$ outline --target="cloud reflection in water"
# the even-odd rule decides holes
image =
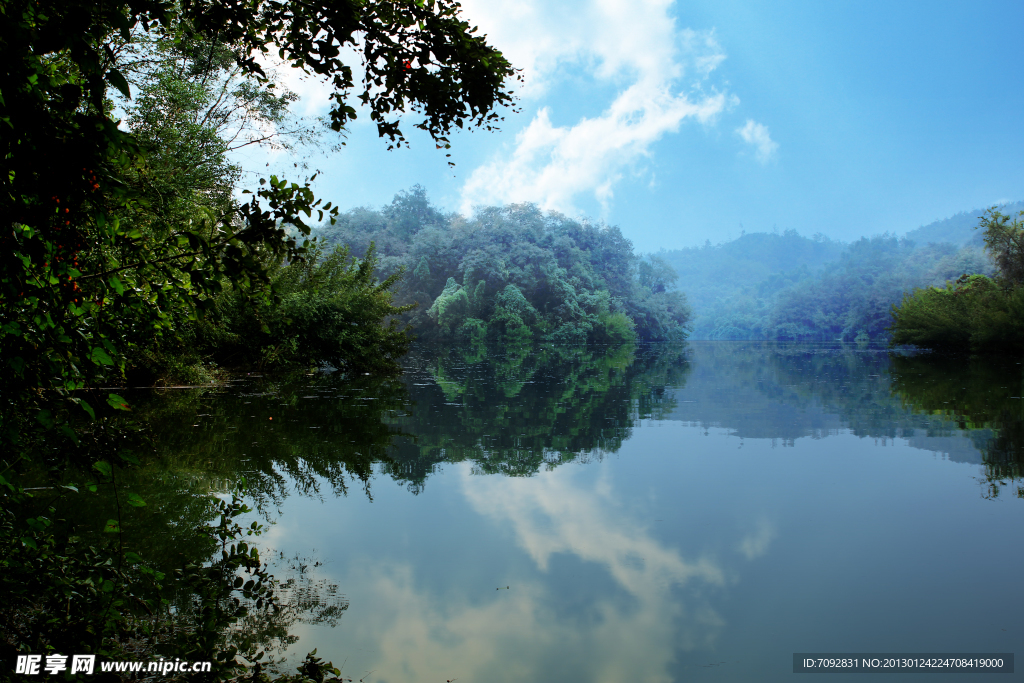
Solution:
[[[619,681],[673,681],[670,670],[679,650],[711,646],[725,623],[703,594],[727,584],[726,573],[712,557],[685,559],[678,550],[653,537],[646,523],[629,514],[617,500],[615,490],[600,468],[564,467],[527,478],[472,475],[468,464],[453,472],[471,508],[503,531],[512,531],[517,546],[527,553],[536,571],[513,575],[511,590],[497,590],[481,598],[455,588],[442,594],[425,589],[409,564],[366,562],[355,577],[363,609],[358,629],[377,654],[368,681],[448,680],[507,681],[542,680]],[[559,554],[571,557],[608,576],[620,594],[596,592],[585,618],[562,611],[552,563]],[[774,531],[761,529],[739,545],[764,553]]]

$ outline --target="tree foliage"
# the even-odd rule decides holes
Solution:
[[[187,336],[197,352],[223,366],[247,366],[261,368],[286,365],[309,367],[327,365],[346,370],[371,371],[395,371],[398,360],[408,349],[409,339],[396,317],[410,308],[392,306],[392,288],[401,277],[399,272],[379,283],[375,276],[376,256],[371,248],[361,261],[351,257],[347,249],[338,246],[326,254],[320,244],[313,244],[302,261],[270,267],[270,276],[276,300],[255,297],[241,289],[230,290],[217,297],[214,310],[189,329]]]
[[[111,543],[82,544],[70,521],[42,505],[26,487],[75,491],[110,483],[116,501],[143,502],[115,486],[114,474],[141,464],[127,446],[134,439],[111,419],[131,406],[117,393],[98,398],[82,388],[120,381],[129,361],[161,345],[201,340],[203,332],[242,336],[217,313],[234,312],[237,325],[254,328],[260,354],[296,355],[308,347],[312,359],[367,368],[390,366],[406,340],[385,318],[400,311],[389,303],[393,280],[373,278],[373,254],[355,262],[342,250],[323,255],[308,244],[309,225],[338,213],[313,195],[308,182],[268,177],[238,200],[240,170],[227,155],[241,145],[281,142],[280,132],[302,136],[307,129],[291,128],[287,109],[294,96],[275,86],[269,60],[303,70],[334,85],[329,123],[337,132],[356,116],[359,101],[390,146],[406,144],[400,124],[406,112],[443,149],[453,128],[495,126],[510,98],[511,65],[459,16],[459,5],[451,0],[296,1],[164,0],[4,0],[0,14],[0,48],[6,60],[0,80],[0,209],[7,223],[0,235],[0,499],[0,598],[8,609],[0,638],[6,652],[47,651],[57,643],[68,652],[112,653],[135,638],[156,638],[148,626],[168,605],[160,590],[161,572],[124,547],[119,519],[103,523]],[[230,519],[242,509],[232,503],[217,530],[222,559],[200,558],[176,580],[196,609],[186,628],[181,656],[218,661],[214,679],[239,674],[243,649],[225,644],[222,629],[245,616],[244,603],[263,601],[265,566]],[[298,678],[323,680],[334,668],[311,657]],[[237,584],[237,573],[249,573],[253,580]]]
[[[57,382],[69,391],[117,364],[126,348],[169,327],[169,310],[198,307],[224,287],[267,283],[264,252],[291,260],[302,257],[307,217],[327,211],[305,185],[272,178],[241,205],[231,200],[228,190],[236,170],[223,160],[233,141],[223,134],[239,110],[210,107],[199,126],[194,113],[229,90],[242,110],[278,122],[289,96],[272,94],[269,75],[256,56],[267,54],[330,81],[334,88],[331,122],[336,131],[357,115],[351,97],[359,99],[392,145],[405,142],[398,120],[406,109],[422,115],[418,125],[444,147],[451,127],[493,126],[500,118],[496,109],[512,99],[505,83],[515,74],[505,59],[459,17],[457,3],[447,1],[255,3],[137,1],[102,3],[15,0],[4,4],[0,41],[9,64],[0,80],[3,159],[0,206],[13,228],[2,237],[0,297],[4,304],[0,343],[7,366],[7,396]],[[149,41],[185,64],[156,60],[127,119],[128,129],[117,126],[107,87],[131,98],[129,81],[152,54],[132,47]],[[341,61],[350,46],[361,53],[363,79],[356,85],[352,66]],[[199,151],[204,157],[194,161],[186,153]]]
[[[676,277],[671,265],[658,258],[639,258],[617,228],[577,221],[555,213],[546,213],[531,204],[481,208],[473,218],[443,214],[431,206],[422,187],[397,194],[393,203],[381,210],[355,209],[339,216],[336,226],[324,226],[316,233],[330,242],[349,245],[356,255],[376,244],[381,278],[402,269],[408,274],[396,290],[396,300],[403,304],[419,304],[406,318],[420,338],[468,340],[488,336],[513,340],[546,340],[562,343],[611,342],[681,338],[685,336],[690,314],[684,295],[673,287]]]
[[[978,227],[983,230],[985,247],[998,269],[995,279],[980,275],[965,275],[943,287],[920,288],[906,294],[900,304],[892,307],[893,344],[909,344],[929,348],[982,352],[1000,351],[1018,353],[1024,352],[1024,230],[1019,217],[1012,219],[992,207],[981,220]]]
[[[1014,217],[1003,214],[994,207],[981,218],[978,228],[983,230],[985,247],[997,266],[1001,280],[1006,288],[1016,288],[1024,285],[1024,221],[1024,210]]]

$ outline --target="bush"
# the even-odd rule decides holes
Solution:
[[[994,280],[982,275],[963,276],[954,283],[947,283],[944,288],[934,287],[916,290],[905,295],[901,304],[892,308],[892,344],[907,344],[926,348],[970,351],[1001,350],[1019,352],[1024,349],[1024,287],[1005,291]]]
[[[392,305],[392,288],[401,278],[401,271],[379,283],[374,276],[377,259],[372,244],[362,260],[351,257],[347,248],[337,247],[325,256],[321,245],[315,245],[304,261],[280,265],[272,270],[272,287],[277,300],[257,299],[240,290],[227,291],[218,298],[215,315],[196,326],[197,345],[222,365],[261,367],[299,365],[313,366],[325,364],[344,369],[391,371],[398,368],[397,360],[407,352],[410,339],[395,317],[411,308]]]

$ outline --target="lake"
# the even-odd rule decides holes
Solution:
[[[211,390],[170,392],[148,407],[166,460],[147,474],[163,488],[163,518],[173,530],[176,516],[202,519],[201,493],[226,492],[243,472],[255,517],[269,524],[261,540],[287,585],[289,638],[277,637],[277,656],[290,661],[315,648],[351,678],[372,682],[791,681],[794,652],[1013,653],[1024,640],[1022,441],[1022,369],[1018,362],[899,356],[869,346],[695,341],[687,345],[588,349],[414,349],[401,379],[310,377],[284,379],[250,376]],[[189,544],[169,530],[153,535],[156,556],[179,552]],[[1014,676],[937,673],[928,681],[1003,680]]]

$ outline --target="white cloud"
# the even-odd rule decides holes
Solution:
[[[724,619],[701,597],[705,586],[726,586],[727,574],[715,559],[707,556],[685,559],[678,550],[654,538],[647,528],[619,507],[618,497],[611,482],[603,476],[588,487],[570,467],[529,479],[470,476],[467,469],[463,471],[464,493],[472,506],[480,513],[514,529],[515,538],[541,571],[548,571],[553,555],[566,554],[604,567],[619,586],[635,598],[635,622],[627,628],[623,615],[608,621],[622,627],[615,630],[632,651],[641,652],[646,647],[651,664],[667,660],[673,647],[693,648],[711,646],[724,626]],[[688,586],[689,608],[673,596],[674,589]],[[641,679],[655,680],[655,676],[637,676]]]
[[[772,140],[769,134],[768,128],[764,125],[756,122],[752,119],[748,119],[743,127],[737,129],[736,131],[743,139],[746,142],[754,147],[756,157],[760,163],[765,164],[769,162],[773,157],[779,146],[778,143]]]
[[[523,69],[525,83],[520,93],[526,102],[544,96],[566,68],[582,69],[602,87],[618,87],[618,94],[603,112],[566,126],[553,125],[550,107],[541,107],[528,126],[517,134],[513,149],[475,169],[462,189],[463,211],[469,211],[474,204],[530,200],[546,208],[572,212],[576,197],[589,193],[605,205],[613,198],[613,188],[628,166],[648,155],[653,144],[691,119],[706,123],[739,100],[720,91],[705,92],[701,84],[725,57],[712,32],[678,31],[669,12],[671,0],[641,0],[637,2],[594,0],[568,5],[532,0],[515,3],[513,8],[479,0],[466,0],[465,13],[514,64]]]
[[[596,593],[589,605],[590,618],[571,617],[558,608],[559,600],[543,577],[519,570],[494,576],[494,587],[481,594],[435,590],[411,566],[372,561],[343,577],[349,595],[357,596],[346,618],[360,620],[347,647],[354,655],[352,675],[373,669],[375,681],[437,681],[451,679],[498,682],[559,680],[566,674],[600,683],[634,680],[668,683],[679,649],[711,648],[726,625],[703,593],[715,593],[727,584],[726,572],[710,557],[684,558],[680,550],[653,537],[647,528],[621,508],[612,482],[603,477],[594,482],[584,470],[567,466],[529,478],[472,475],[469,464],[456,465],[461,487],[472,508],[495,523],[495,530],[511,529],[517,543],[542,573],[549,572],[555,555],[574,556],[605,571],[630,599],[614,591]]]
[[[331,104],[330,97],[333,92],[331,85],[321,77],[307,73],[300,68],[296,68],[286,61],[278,57],[276,53],[272,51],[266,55],[260,54],[254,55],[255,59],[274,80],[282,86],[298,95],[300,99],[297,105],[291,108],[300,116],[319,116],[328,112]],[[346,63],[358,65],[358,57],[354,62],[351,58]]]
[[[552,554],[571,553],[586,561],[603,565],[623,588],[645,603],[656,604],[666,599],[665,592],[674,584],[682,585],[697,579],[716,585],[725,585],[725,575],[715,562],[706,557],[688,561],[682,558],[676,550],[665,546],[638,527],[635,521],[615,510],[615,495],[609,482],[600,479],[591,489],[579,486],[569,467],[529,479],[491,477],[482,479],[463,472],[464,494],[478,512],[512,526],[519,543],[541,570],[547,570]]]

